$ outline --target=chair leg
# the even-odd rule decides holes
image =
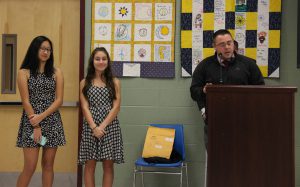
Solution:
[[[142,187],[144,187],[144,174],[145,173],[141,172],[141,177],[142,183]],[[143,167],[141,167],[141,170],[143,170]]]
[[[181,167],[180,181],[180,187],[182,187],[183,179],[183,167]]]
[[[186,171],[185,170],[186,174],[186,183],[187,187],[189,186],[188,179],[188,171],[187,166],[188,168],[187,163],[185,163],[185,167]]]
[[[136,165],[134,169],[133,183],[133,187],[136,187]]]

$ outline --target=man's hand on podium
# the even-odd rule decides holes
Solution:
[[[206,120],[206,117],[205,108],[202,108],[201,110],[201,114],[204,121]]]

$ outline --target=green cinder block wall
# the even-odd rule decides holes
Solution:
[[[180,123],[184,124],[187,161],[189,168],[189,187],[204,187],[205,150],[203,140],[203,123],[198,111],[196,104],[191,100],[189,90],[191,78],[181,78],[180,55],[180,23],[181,1],[176,0],[176,17],[175,48],[176,78],[172,79],[157,79],[135,78],[121,78],[122,94],[122,99],[121,110],[119,117],[121,124],[124,142],[125,152],[125,164],[115,166],[115,178],[114,187],[128,187],[132,186],[134,161],[141,153],[148,123]],[[297,69],[297,31],[297,16],[297,5],[298,1],[290,0],[282,0],[282,19],[281,42],[280,79],[265,79],[267,85],[278,85],[295,86],[299,88],[296,94],[295,113],[295,149],[296,187],[300,187],[300,98],[300,69]],[[160,177],[151,175],[144,179],[146,186],[157,187],[173,187],[178,185],[179,179],[174,176],[164,176]],[[86,62],[90,53],[91,27],[91,0],[86,0],[86,35],[85,56]],[[96,175],[96,180],[97,186],[101,186],[102,174],[102,165],[98,164]]]

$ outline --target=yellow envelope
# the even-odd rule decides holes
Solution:
[[[157,127],[149,126],[147,132],[142,155],[143,158],[156,157],[160,157],[164,158],[169,159],[172,151],[174,142],[175,134],[175,129],[167,128],[161,128]]]

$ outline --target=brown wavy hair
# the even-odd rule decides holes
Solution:
[[[88,98],[87,93],[89,88],[92,86],[92,81],[95,77],[96,76],[95,72],[94,61],[94,57],[96,53],[100,51],[104,52],[107,57],[108,61],[107,67],[101,75],[101,80],[105,83],[107,88],[109,88],[110,92],[110,96],[113,100],[116,99],[116,94],[115,85],[113,81],[114,76],[113,75],[111,68],[111,64],[110,57],[107,51],[104,47],[98,47],[93,50],[90,56],[88,63],[87,74],[85,78],[85,84],[82,91],[82,92],[87,100]]]

